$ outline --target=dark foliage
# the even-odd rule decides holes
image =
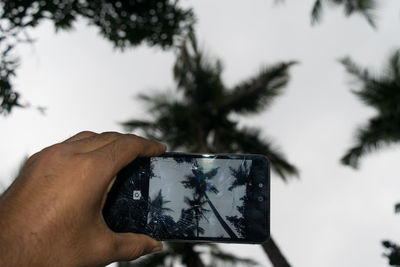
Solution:
[[[396,50],[391,56],[385,70],[380,74],[372,74],[369,70],[361,68],[348,57],[341,60],[346,69],[356,80],[360,85],[360,89],[353,91],[355,95],[361,99],[365,104],[375,109],[377,114],[369,120],[365,126],[358,129],[356,136],[356,144],[348,150],[341,160],[343,164],[357,168],[361,157],[368,153],[379,149],[390,144],[397,143],[400,141],[400,50]]]
[[[348,150],[341,160],[342,163],[356,168],[358,167],[360,158],[366,154],[379,149],[390,144],[397,143],[400,141],[400,50],[396,50],[390,57],[385,70],[380,74],[374,74],[373,76],[369,70],[361,68],[348,57],[341,60],[346,69],[361,85],[359,90],[353,90],[354,94],[360,98],[366,104],[376,110],[376,115],[368,121],[367,125],[359,129],[356,136],[356,145]],[[400,247],[389,241],[383,241],[382,244],[388,252],[384,256],[389,258],[389,265],[400,266]],[[399,212],[400,208],[400,204],[395,204],[395,212]]]
[[[242,216],[240,216],[240,217],[236,215],[234,216],[226,216],[226,219],[234,226],[235,230],[239,233],[240,237],[245,237],[246,231],[246,221],[245,214],[246,204],[248,199],[246,195],[243,197],[239,199],[243,201],[243,205],[242,206],[238,206],[237,209]]]
[[[390,265],[395,266],[400,266],[400,246],[397,245],[387,240],[382,242],[382,245],[386,248],[387,252],[387,253],[383,255],[388,258],[389,262]]]
[[[199,267],[236,266],[256,266],[258,265],[254,260],[250,259],[237,257],[237,256],[226,252],[222,250],[215,244],[202,244],[176,243],[171,242],[166,244],[162,252],[150,256],[146,256],[133,262],[125,262],[119,263],[119,267],[155,267],[174,266],[174,264],[179,263],[183,264],[187,266]],[[211,255],[211,260],[209,264],[204,264],[200,257],[204,253]],[[194,247],[205,247],[201,252]]]
[[[200,168],[198,164],[195,163],[192,169],[192,175],[187,175],[182,183],[185,188],[193,189],[194,191],[194,195],[203,195],[205,192],[210,191],[216,194],[220,191],[213,185],[214,184],[210,181],[218,172],[218,167],[211,170],[207,172],[205,172]]]
[[[322,18],[323,7],[325,3],[339,6],[343,6],[345,15],[349,16],[357,13],[365,17],[365,18],[371,26],[375,28],[376,26],[374,12],[376,8],[377,4],[377,0],[315,0],[314,4],[312,8],[311,15],[312,23],[320,22]]]
[[[151,96],[142,94],[138,97],[148,105],[148,113],[152,118],[148,120],[132,119],[122,124],[130,131],[140,129],[149,137],[160,140],[167,143],[172,151],[180,149],[188,152],[221,153],[243,153],[264,154],[270,159],[272,168],[284,181],[290,176],[299,174],[296,167],[287,161],[283,154],[269,141],[261,137],[259,129],[239,128],[236,120],[232,119],[232,114],[243,115],[249,115],[258,113],[270,106],[276,97],[282,94],[290,79],[289,70],[296,62],[290,61],[262,67],[259,73],[231,88],[227,88],[221,80],[222,66],[218,60],[208,59],[198,48],[196,39],[193,32],[179,50],[174,68],[174,74],[177,96],[173,97],[170,93],[158,93]],[[266,246],[266,250],[272,262],[287,262],[277,246],[273,241],[273,246]],[[187,244],[187,250],[193,252],[194,247]],[[205,266],[200,264],[195,266]]]
[[[10,52],[15,45],[26,39],[26,34],[30,28],[38,26],[42,21],[47,20],[52,21],[56,30],[67,30],[72,29],[75,22],[78,18],[85,18],[90,25],[94,25],[98,28],[101,35],[113,43],[115,47],[122,49],[145,43],[151,46],[157,45],[164,48],[174,45],[180,36],[186,35],[194,21],[194,16],[192,10],[179,7],[179,1],[165,0],[131,0],[127,1],[99,0],[92,1],[84,0],[56,0],[52,1],[34,0],[1,0],[0,5],[0,51],[1,55],[0,64],[0,113],[8,113],[16,106],[22,106],[19,102],[19,95],[13,87],[11,78],[15,75],[16,65],[18,61],[16,57],[10,56]]]
[[[215,187],[211,181],[212,178],[215,177],[218,172],[219,167],[213,169],[205,173],[199,166],[198,162],[194,162],[192,170],[192,175],[187,175],[182,183],[185,188],[193,189],[193,194],[194,200],[189,202],[188,202],[192,208],[196,210],[197,226],[200,218],[202,217],[207,220],[202,209],[204,209],[203,206],[206,202],[211,208],[211,209],[221,225],[227,233],[232,238],[237,238],[235,234],[231,229],[226,223],[213,204],[207,195],[207,192],[211,192],[215,194],[219,194],[219,190]],[[196,232],[199,233],[199,231]]]
[[[205,214],[211,211],[203,207],[208,201],[203,200],[198,196],[193,196],[192,200],[186,196],[184,199],[185,204],[187,204],[188,208],[181,211],[181,218],[178,222],[182,231],[183,236],[188,237],[192,237],[197,236],[197,238],[200,234],[204,234],[204,229],[199,226],[199,221],[202,219],[208,220]]]
[[[176,237],[191,237],[195,236],[195,232],[202,234],[205,230],[198,226],[198,221],[195,215],[199,214],[205,218],[204,213],[211,211],[201,207],[208,201],[204,200],[200,204],[197,199],[190,199],[186,197],[184,201],[190,207],[186,209],[182,209],[180,218],[176,223],[171,216],[165,214],[165,212],[173,210],[165,206],[171,201],[165,200],[160,190],[153,199],[149,199],[150,206],[148,215],[149,221],[147,230],[151,231],[155,236],[159,235],[168,238],[169,233]],[[173,264],[179,262],[191,267],[199,267],[206,266],[203,261],[200,256],[204,252],[199,252],[194,248],[195,244],[191,243],[176,243],[170,242],[165,244],[165,249],[161,252],[150,256],[146,256],[134,262],[120,262],[118,266],[173,266]],[[220,266],[220,264],[228,264],[231,266],[254,266],[258,264],[254,261],[246,258],[241,258],[221,250],[215,244],[206,244],[208,250],[211,257],[211,262],[208,266],[212,267]]]
[[[18,58],[13,54],[13,49],[14,51],[16,44],[24,40],[17,39],[14,31],[5,32],[0,22],[0,114],[6,114],[10,113],[13,107],[22,106],[19,102],[19,94],[13,90],[12,80],[16,74],[16,70],[19,64]]]
[[[89,1],[65,0],[44,1],[32,0],[3,0],[1,5],[2,9],[1,19],[6,21],[10,28],[18,28],[35,27],[44,20],[49,20],[53,22],[56,30],[65,29],[71,29],[78,17],[82,17],[88,20],[89,24],[97,26],[104,37],[109,40],[118,48],[124,48],[137,45],[144,42],[150,45],[160,45],[164,47],[172,45],[175,37],[179,36],[186,32],[193,21],[193,15],[191,10],[186,10],[178,6],[178,1],[164,0],[136,0],[124,1],[102,0]]]
[[[167,233],[172,229],[176,228],[176,223],[171,216],[163,214],[167,211],[171,211],[173,210],[164,206],[171,201],[164,200],[164,197],[162,195],[162,190],[160,189],[158,193],[154,199],[149,199],[149,204],[148,217],[149,221],[146,226],[146,231],[151,232],[156,236],[161,236],[165,233]]]
[[[237,207],[238,212],[243,216],[238,217],[237,215],[233,216],[227,216],[226,219],[234,226],[236,231],[238,231],[241,237],[245,237],[246,229],[246,215],[245,211],[248,204],[248,197],[250,193],[248,187],[249,181],[248,177],[250,171],[245,160],[243,162],[238,169],[233,169],[235,168],[230,167],[231,174],[234,179],[231,185],[228,189],[230,191],[237,187],[242,186],[246,186],[246,192],[244,196],[239,199],[243,201],[243,205]]]
[[[195,236],[195,233],[204,233],[204,229],[198,226],[198,219],[195,214],[199,214],[205,217],[204,213],[210,211],[201,207],[205,203],[198,203],[194,200],[190,200],[189,198],[185,198],[184,202],[189,206],[189,208],[181,210],[181,215],[178,221],[176,221],[170,216],[165,213],[173,210],[165,206],[171,201],[165,199],[162,194],[162,190],[160,190],[153,199],[149,198],[149,208],[147,217],[148,221],[146,227],[146,233],[152,233],[153,237],[164,238],[186,238]]]
[[[168,144],[171,150],[185,150],[189,152],[245,153],[264,154],[270,159],[272,168],[282,179],[286,180],[288,176],[298,174],[297,170],[272,143],[265,138],[261,138],[260,130],[243,127],[239,128],[236,120],[231,118],[231,114],[244,115],[255,114],[271,105],[275,98],[282,93],[289,80],[289,69],[296,63],[292,61],[280,63],[262,68],[258,74],[240,83],[232,88],[226,88],[221,79],[222,68],[220,62],[206,58],[202,52],[197,49],[196,38],[192,37],[180,48],[174,68],[174,75],[177,86],[177,93],[183,95],[179,97],[172,97],[171,94],[159,93],[153,96],[139,95],[140,99],[148,104],[148,112],[154,119],[146,121],[133,119],[122,124],[129,130],[142,129],[148,137],[162,140]]]
[[[231,175],[235,178],[232,184],[228,189],[230,191],[232,191],[235,187],[240,186],[247,185],[248,181],[249,171],[249,169],[247,165],[247,161],[243,159],[242,163],[237,170],[231,167],[229,167],[230,171],[231,171]]]

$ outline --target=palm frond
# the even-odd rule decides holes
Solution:
[[[359,163],[359,159],[364,155],[369,153],[389,144],[400,141],[400,79],[399,75],[400,65],[400,50],[396,50],[391,56],[386,70],[383,74],[372,77],[367,70],[360,67],[349,58],[345,58],[341,61],[349,73],[356,77],[361,83],[360,87],[357,91],[353,91],[365,104],[376,109],[378,113],[375,117],[371,118],[366,126],[358,129],[356,136],[356,144],[348,150],[341,160],[343,164],[357,168]]]
[[[147,94],[138,94],[137,97],[140,101],[145,102],[147,105],[147,109],[149,113],[162,112],[163,112],[169,108],[173,103],[177,101],[178,100],[173,97],[174,94],[171,92],[160,92],[154,91],[156,92],[152,92],[151,96]]]
[[[317,22],[320,22],[322,17],[322,12],[323,10],[321,0],[316,0],[314,4],[313,5],[311,13],[311,23],[314,24]]]
[[[356,145],[349,149],[346,154],[342,157],[341,161],[344,165],[348,165],[354,168],[357,168],[359,164],[359,159],[366,154],[379,149],[392,143],[400,141],[400,114],[395,112],[387,114],[382,114],[373,118],[369,120],[368,124],[364,127],[358,129],[356,136]]]
[[[229,264],[229,266],[257,266],[258,264],[257,262],[252,259],[248,258],[242,258],[230,253],[225,252],[220,249],[217,247],[213,247],[210,253],[211,255],[211,261],[210,266],[213,267],[221,266],[222,265]]]
[[[400,100],[400,78],[399,74],[400,68],[400,50],[394,52],[390,59],[385,72],[381,76],[376,75],[372,76],[368,70],[362,68],[355,63],[348,57],[342,59],[341,62],[345,67],[347,71],[361,83],[359,90],[352,90],[365,104],[377,109],[380,112],[385,112],[388,110],[395,110],[399,106]]]
[[[395,206],[395,213],[400,213],[400,203],[397,203]]]
[[[154,125],[152,122],[148,121],[138,120],[133,119],[122,123],[120,124],[128,131],[133,131],[139,128],[146,129],[152,127],[154,127]]]
[[[400,86],[400,49],[394,51],[389,60],[389,63],[387,67],[387,74],[388,78],[394,80],[399,88]]]
[[[140,127],[145,131],[146,136],[166,142],[172,151],[177,150],[192,152],[228,152],[257,153],[264,154],[270,158],[273,170],[285,180],[288,175],[297,175],[298,171],[292,164],[288,163],[283,155],[268,142],[259,139],[259,131],[245,129],[237,130],[237,123],[229,118],[229,112],[247,113],[259,111],[270,104],[277,94],[278,96],[289,81],[288,69],[296,62],[280,63],[264,69],[249,81],[243,83],[233,90],[228,90],[221,81],[222,65],[218,60],[210,59],[199,50],[197,42],[193,35],[188,39],[178,52],[174,70],[174,76],[177,86],[175,94],[179,94],[178,98],[170,96],[174,94],[139,95],[139,99],[147,103],[152,120],[133,120],[126,122],[127,126]],[[186,176],[186,180],[182,183],[185,188],[197,189],[193,199],[185,198],[184,202],[189,205],[189,209],[182,209],[180,218],[177,223],[183,236],[193,236],[195,232],[202,235],[205,230],[198,225],[199,220],[205,218],[205,213],[213,212],[224,228],[229,233],[230,226],[224,227],[224,221],[204,191],[217,193],[218,189],[209,182],[196,186],[195,174]],[[168,243],[168,261],[164,261],[164,265],[170,264],[178,259],[184,264],[202,263],[199,252],[195,251],[194,245],[189,243],[172,245]],[[230,254],[222,254],[218,263],[227,262],[230,266],[235,262]],[[241,262],[253,265],[253,262],[244,260]],[[207,203],[211,210],[201,207]],[[205,175],[212,176],[213,172]]]
[[[260,132],[258,129],[250,128],[242,128],[241,130],[237,130],[234,135],[236,136],[236,143],[238,147],[239,152],[245,151],[246,153],[261,154],[266,156],[270,160],[272,169],[283,181],[287,181],[288,176],[299,175],[297,168],[287,160],[281,151],[273,145],[271,141],[264,140],[260,138]]]
[[[187,98],[187,101],[196,105],[201,108],[211,102],[215,102],[223,96],[223,85],[221,80],[222,64],[218,59],[213,59],[206,56],[204,52],[198,49],[197,40],[192,36],[185,41],[177,56],[173,71],[175,80],[177,84],[177,89],[182,91]]]
[[[289,71],[290,67],[298,62],[290,61],[263,68],[257,75],[241,83],[231,90],[226,97],[221,103],[218,108],[219,112],[227,113],[233,111],[242,114],[259,112],[264,108],[265,108],[272,103],[276,96],[280,95],[283,91],[284,87],[288,84],[290,78]]]
[[[345,15],[348,17],[356,13],[360,14],[361,16],[365,17],[365,18],[372,28],[376,29],[377,25],[376,24],[376,20],[375,11],[377,7],[377,0],[329,0],[329,2],[336,5],[343,5]],[[322,16],[323,6],[322,0],[316,0],[313,5],[311,13],[311,23],[314,24],[321,21]],[[328,0],[325,0],[326,3]]]
[[[360,81],[369,81],[370,78],[368,70],[364,69],[354,62],[351,58],[347,56],[339,60],[339,61],[345,68],[348,73],[351,74]]]
[[[385,113],[388,111],[394,110],[398,108],[400,104],[400,87],[391,81],[385,78],[378,79],[380,80],[375,79],[368,81],[370,82],[365,83],[362,89],[358,91],[353,91],[364,103],[376,109],[381,113]]]
[[[345,15],[348,16],[352,15],[354,13],[358,13],[365,17],[369,24],[374,28],[376,28],[376,21],[375,17],[374,12],[377,6],[377,2],[374,0],[345,0],[344,3]],[[342,2],[344,1],[339,1]]]
[[[389,265],[394,266],[400,266],[400,246],[395,243],[392,242],[387,240],[383,240],[385,241],[382,241],[382,245],[385,247],[386,251],[387,252],[382,255],[385,257],[389,260]]]

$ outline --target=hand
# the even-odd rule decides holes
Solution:
[[[61,143],[46,148],[30,157],[21,171],[18,177],[5,193],[0,198],[0,266],[103,266],[112,262],[122,260],[133,260],[145,254],[155,252],[162,249],[162,243],[155,240],[145,235],[128,233],[114,233],[107,226],[102,215],[102,211],[107,195],[114,181],[118,171],[138,156],[147,157],[162,154],[166,149],[165,145],[133,135],[125,135],[117,133],[106,133],[98,134],[90,132],[82,132]]]

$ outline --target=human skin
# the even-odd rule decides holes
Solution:
[[[102,211],[107,195],[115,179],[117,172],[137,157],[145,157],[161,155],[166,149],[165,145],[133,135],[111,132],[99,134],[91,132],[82,132],[64,141],[46,148],[30,157],[13,183],[0,198],[0,266],[103,266],[115,261],[132,260],[146,254],[156,252],[162,249],[162,243],[142,234],[124,233],[116,233],[108,228],[102,215]]]

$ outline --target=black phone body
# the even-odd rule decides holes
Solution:
[[[125,232],[144,233],[158,240],[169,241],[217,242],[257,244],[265,242],[269,238],[270,220],[270,169],[269,162],[266,157],[259,155],[212,155],[173,153],[166,153],[160,156],[148,158],[138,158],[119,172],[115,182],[108,195],[103,212],[106,223],[114,232]]]

